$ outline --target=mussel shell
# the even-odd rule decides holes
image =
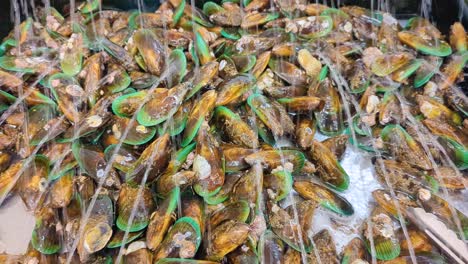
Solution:
[[[375,167],[377,178],[381,184],[387,185],[387,181],[390,186],[396,190],[399,190],[410,194],[415,195],[419,189],[424,188],[437,190],[437,186],[430,185],[432,182],[424,180],[428,177],[418,169],[411,167],[408,163],[404,162],[399,162],[392,160],[378,160]]]
[[[59,221],[57,212],[55,210],[48,208],[42,208],[38,213],[35,227],[32,234],[31,240],[31,244],[33,248],[42,253],[48,255],[56,253],[60,250],[61,246],[61,242],[59,236],[57,228],[58,221]]]
[[[218,225],[211,233],[209,239],[209,245],[207,249],[207,258],[210,260],[219,261],[227,254],[235,249],[240,245],[245,242],[248,236],[250,230],[248,225],[244,223],[233,220],[228,220]]]
[[[169,135],[166,133],[152,142],[151,144],[147,146],[140,156],[137,161],[133,163],[132,167],[126,176],[127,182],[131,182],[139,184],[146,173],[147,177],[146,183],[151,183],[161,173],[165,170],[169,162],[170,157],[169,152],[171,144]]]
[[[197,194],[203,197],[207,197],[215,195],[220,190],[224,183],[224,165],[223,154],[214,136],[207,130],[207,126],[205,123],[199,132],[197,139],[197,145],[193,165],[193,171],[197,174],[198,180],[194,185],[194,189]]]
[[[343,249],[341,263],[344,264],[351,264],[356,260],[362,259],[366,259],[366,251],[364,243],[361,239],[356,237],[351,240]]]
[[[285,253],[285,247],[283,241],[274,233],[270,230],[266,230],[262,235],[258,244],[258,255],[260,259],[261,263],[279,263],[283,260],[283,256]]]
[[[264,96],[259,94],[252,94],[247,101],[248,104],[252,109],[261,121],[270,129],[275,136],[281,136],[287,133],[291,133],[294,129],[294,125],[291,120],[283,106],[276,102],[271,100]]]
[[[316,247],[318,252],[318,256],[323,263],[339,263],[338,257],[335,246],[334,247],[335,243],[328,229],[324,229],[319,232],[315,234],[313,238],[314,242],[314,246]],[[308,260],[312,263],[317,263],[317,257],[314,252],[310,252],[308,256]]]
[[[353,206],[344,198],[337,193],[325,187],[315,183],[308,181],[300,180],[302,181],[295,181],[293,185],[294,188],[303,198],[313,200],[323,207],[339,215],[344,216],[351,216],[354,212]]]
[[[153,126],[161,123],[170,118],[175,114],[182,103],[184,99],[185,95],[191,87],[191,84],[187,83],[182,83],[172,88],[167,91],[167,95],[163,97],[156,96],[147,101],[141,109],[137,114],[137,120],[139,124],[146,126]]]
[[[147,127],[139,124],[133,120],[127,118],[115,117],[113,123],[111,127],[114,135],[118,140],[125,135],[123,139],[123,143],[131,145],[141,145],[146,143],[154,137],[156,133],[156,127]]]
[[[381,137],[386,147],[389,148],[389,151],[397,160],[406,162],[413,166],[419,167],[419,168],[427,170],[432,168],[432,165],[422,147],[422,146],[409,135],[404,128],[399,125],[387,125],[381,132]]]
[[[112,109],[115,115],[122,117],[126,117],[131,118],[138,109],[141,104],[148,95],[148,91],[146,90],[136,92],[122,95],[114,100],[112,104]],[[168,90],[161,88],[162,89],[157,88],[151,95],[152,98],[164,98],[167,94]]]
[[[244,158],[247,163],[251,165],[257,164],[261,164],[265,169],[270,171],[275,169],[280,166],[287,167],[286,164],[291,162],[292,168],[292,172],[297,173],[304,167],[305,157],[303,153],[297,150],[266,150],[264,151],[259,151],[255,153],[251,154]]]
[[[218,106],[215,110],[215,118],[220,127],[234,144],[240,145],[249,148],[255,148],[258,144],[258,135],[254,132],[250,126],[241,119],[239,115],[236,114],[229,109],[222,106]]]
[[[146,228],[149,222],[151,212],[152,212],[155,206],[153,200],[150,190],[146,187],[143,186],[141,192],[140,192],[138,187],[132,187],[126,184],[122,186],[117,203],[118,211],[118,217],[116,221],[116,224],[119,229],[123,231],[136,232]],[[133,210],[135,210],[133,218],[131,224],[129,221]]]
[[[274,170],[271,174],[264,176],[263,187],[266,191],[270,199],[277,202],[285,198],[290,192],[292,190],[293,180],[291,173],[285,170]]]
[[[165,66],[164,63],[164,47],[159,41],[156,36],[151,30],[145,29],[140,29],[134,33],[133,37],[139,52],[142,56],[146,66],[149,72],[157,76],[160,76]]]
[[[398,70],[409,62],[412,57],[409,53],[396,53],[394,54],[390,54],[382,55],[375,60],[371,66],[371,71],[376,75],[382,77],[386,76]]]
[[[419,207],[415,199],[406,193],[397,191],[393,191],[395,195],[394,197],[389,190],[378,189],[372,192],[372,195],[377,203],[386,211],[393,216],[399,220],[399,215],[398,211],[399,210],[405,218],[407,213],[406,211],[408,207]],[[396,204],[398,202],[398,209]]]
[[[370,241],[368,240],[373,239],[373,243],[375,251],[375,257],[379,260],[390,260],[394,259],[400,255],[400,245],[398,240],[394,232],[395,232],[392,220],[389,216],[382,212],[377,208],[372,212],[371,218],[369,222],[364,222],[363,230],[364,234],[364,241],[367,249],[370,254],[372,251]]]
[[[114,231],[112,236],[107,245],[107,248],[117,248],[123,245],[129,244],[130,243],[139,238],[143,233],[143,231],[128,233],[128,234],[125,241],[124,239],[125,231],[117,230],[115,231]]]
[[[53,208],[62,208],[67,206],[71,201],[73,194],[74,189],[73,188],[73,176],[75,175],[74,171],[69,171],[59,178],[53,183],[51,185],[49,192],[50,206]]]
[[[212,230],[224,222],[229,220],[233,220],[245,223],[249,217],[250,209],[249,205],[246,201],[240,200],[241,201],[232,202],[217,210],[213,212],[210,216],[209,221],[209,225]]]
[[[296,130],[295,134],[298,145],[303,149],[307,149],[311,147],[314,139],[314,137],[316,130],[316,123],[313,119],[305,118],[301,118],[296,126]]]
[[[226,105],[231,103],[236,100],[245,93],[254,85],[255,79],[252,75],[248,74],[240,74],[225,82],[221,84],[219,93],[216,102],[216,106]]]
[[[159,248],[154,255],[155,261],[163,258],[190,258],[194,257],[196,253],[201,242],[201,234],[200,227],[194,219],[190,217],[183,217],[178,219],[175,223],[170,229],[164,239]]]
[[[287,211],[279,207],[275,204],[273,204],[269,216],[269,222],[271,226],[273,232],[284,242],[294,249],[298,251],[304,251],[308,253],[312,250],[312,244],[307,234],[304,233],[302,228],[300,225],[299,220],[289,215]]]
[[[402,31],[398,33],[398,37],[400,41],[409,46],[425,54],[443,57],[448,56],[453,52],[449,44],[445,41],[436,39],[430,40],[425,39],[421,36],[414,32],[408,31]]]
[[[347,189],[349,185],[349,176],[339,163],[335,154],[322,143],[314,140],[311,148],[309,152],[310,157],[312,162],[315,162],[317,169],[317,173],[320,178],[335,189],[339,191],[343,191]]]
[[[217,98],[217,94],[214,90],[210,90],[203,94],[201,98],[198,101],[193,107],[189,115],[181,144],[182,148],[183,147],[187,146],[196,136],[203,122],[208,114],[212,111],[215,106],[216,98]]]
[[[152,213],[150,218],[148,227],[146,235],[146,243],[148,248],[152,250],[156,250],[162,241],[163,241],[164,237],[172,222],[172,215],[177,206],[177,202],[180,195],[180,187],[175,187],[169,194],[156,211]]]

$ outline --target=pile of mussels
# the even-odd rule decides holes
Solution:
[[[36,222],[27,253],[20,256],[0,255],[1,262],[20,263],[323,263],[412,263],[411,256],[421,263],[449,263],[440,250],[407,219],[407,207],[420,207],[433,214],[462,238],[468,237],[468,217],[447,203],[447,195],[464,191],[468,182],[468,99],[460,88],[468,58],[466,31],[460,23],[454,23],[447,38],[425,18],[414,17],[403,27],[388,13],[350,6],[337,9],[305,1],[227,0],[220,5],[208,1],[201,10],[181,0],[167,0],[153,13],[102,10],[99,0],[90,0],[65,17],[52,7],[37,10],[37,20],[29,18],[17,26],[0,44],[0,204],[13,195],[19,195],[35,216]],[[314,211],[323,210],[344,227],[355,209],[340,193],[348,189],[352,173],[343,169],[339,162],[347,146],[366,152],[373,158],[376,175],[383,188],[373,191],[372,213],[362,226],[348,228],[357,236],[338,253],[330,229],[311,233]],[[329,137],[322,142],[314,138],[316,132]]]

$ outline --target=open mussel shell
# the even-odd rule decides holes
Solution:
[[[190,217],[183,217],[178,219],[170,229],[154,255],[155,261],[164,258],[193,258],[197,251],[201,242],[201,232],[200,227],[194,219]]]
[[[83,234],[80,238],[77,250],[81,261],[86,261],[89,255],[98,251],[104,248],[110,239],[112,235],[113,231],[105,216],[91,216],[85,226]]]
[[[375,252],[375,257],[379,260],[390,260],[394,259],[400,255],[400,244],[395,234],[395,230],[394,225],[391,218],[386,214],[377,208],[372,212],[372,215],[370,217],[370,221],[365,221],[363,226],[364,240],[367,249],[369,253],[373,252],[370,241],[372,239]]]
[[[251,154],[244,158],[247,163],[253,166],[255,164],[260,164],[267,170],[271,171],[279,167],[279,166],[283,166],[283,169],[286,169],[294,173],[299,173],[304,166],[305,158],[304,154],[300,151],[296,150],[290,150],[286,149],[284,150],[269,150],[259,151],[255,153]]]
[[[180,187],[175,187],[169,194],[156,211],[152,213],[150,218],[148,227],[146,235],[146,243],[149,249],[153,250],[157,249],[161,242],[163,241],[164,237],[172,222],[173,214],[177,206],[177,202],[179,198],[180,194]]]
[[[313,200],[326,209],[331,211],[339,215],[344,216],[349,216],[354,214],[354,210],[352,206],[345,198],[341,196],[337,193],[332,190],[313,182],[304,180],[294,181],[293,187],[295,191],[299,193],[299,195],[306,199]]]
[[[35,227],[32,234],[31,240],[31,244],[33,248],[42,253],[47,255],[57,253],[61,248],[61,241],[59,236],[57,224],[59,223],[58,214],[54,209],[48,208],[42,208],[36,216],[36,222]]]
[[[116,222],[118,228],[123,231],[136,232],[141,230],[145,228],[149,223],[150,215],[154,208],[154,203],[151,192],[147,187],[142,186],[141,192],[138,187],[132,187],[126,184],[122,186],[117,203],[118,211],[118,216]],[[132,214],[133,214],[133,219],[130,219]]]

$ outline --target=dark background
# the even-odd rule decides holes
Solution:
[[[437,25],[445,34],[448,32],[450,25],[459,20],[460,14],[463,14],[463,24],[468,30],[468,8],[466,1],[452,0],[433,0],[431,18],[433,23]],[[421,14],[420,9],[421,0],[390,0],[390,11],[400,19],[406,19],[415,15]],[[18,4],[23,1],[15,0],[0,0],[0,39],[4,38],[12,28],[14,23],[12,17],[11,1],[17,1]],[[137,0],[103,0],[103,8],[116,8],[126,10],[137,9]],[[370,0],[327,0],[328,4],[335,6],[337,2],[348,5],[357,5],[370,8]],[[142,0],[144,11],[154,11],[161,2],[158,0]],[[57,8],[63,14],[63,10],[67,8],[70,0],[50,0],[51,5]],[[202,7],[205,0],[194,0],[197,6]],[[34,0],[37,5],[41,5],[42,0]],[[25,16],[24,8],[21,7],[23,20]],[[211,0],[215,2],[221,2],[216,0]],[[374,3],[379,2],[374,0]],[[29,3],[31,1],[24,1]],[[316,2],[311,0],[310,2]],[[464,5],[462,8],[460,5]]]

